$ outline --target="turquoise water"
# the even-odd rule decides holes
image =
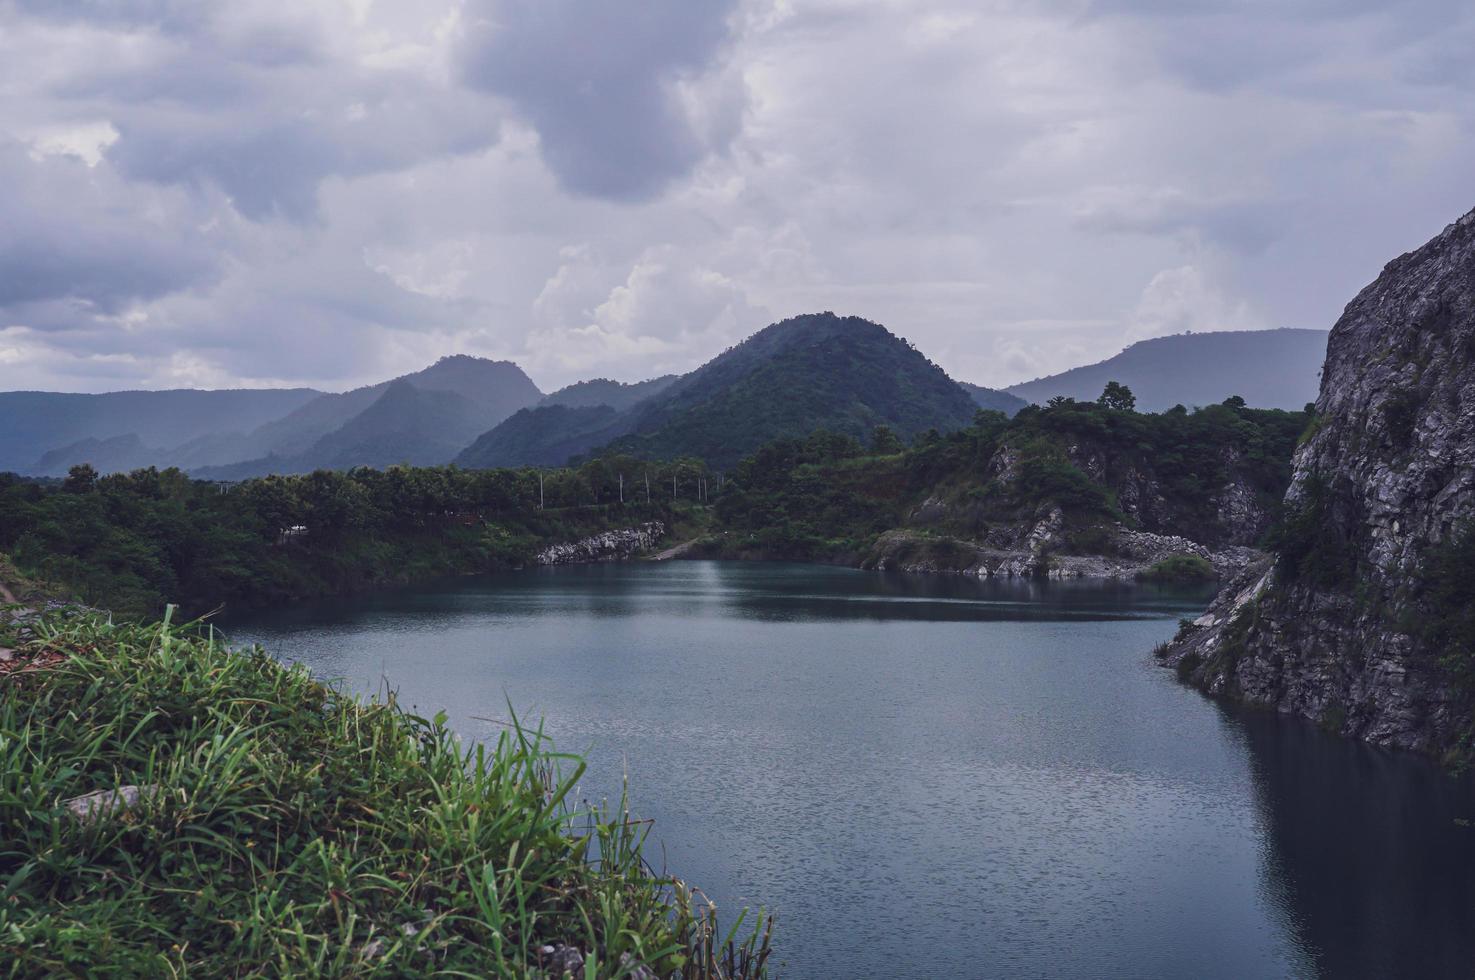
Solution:
[[[1418,760],[1329,737],[1302,723],[1222,707],[1183,687],[1149,653],[1207,598],[1132,587],[995,582],[784,564],[671,562],[533,571],[295,606],[224,624],[236,641],[252,641],[366,692],[391,686],[425,714],[444,709],[464,736],[495,738],[511,703],[524,718],[541,718],[560,748],[588,754],[585,798],[616,796],[627,773],[635,812],[656,820],[654,837],[671,870],[699,886],[726,911],[759,904],[777,913],[781,977],[1471,977],[1475,965],[1475,790]]]

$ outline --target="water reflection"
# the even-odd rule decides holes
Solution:
[[[1454,778],[1427,761],[1372,748],[1327,734],[1306,723],[1241,708],[1223,707],[1227,723],[1248,752],[1254,790],[1264,825],[1263,884],[1266,900],[1281,906],[1320,975],[1328,978],[1475,977],[1475,780]]]

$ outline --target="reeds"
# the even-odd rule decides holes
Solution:
[[[553,750],[543,733],[514,724],[493,744],[463,748],[444,722],[408,714],[393,701],[361,702],[257,651],[229,652],[202,627],[113,625],[95,615],[43,621],[30,654],[62,652],[66,659],[43,669],[14,671],[0,678],[0,976],[543,976],[575,954],[578,978],[765,976],[773,922],[760,914],[745,930],[745,915],[722,932],[711,904],[681,881],[656,873],[642,856],[649,826],[609,807],[581,810],[571,802],[584,762]],[[125,786],[146,787],[135,806],[81,821],[62,806],[70,798]]]

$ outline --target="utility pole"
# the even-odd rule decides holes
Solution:
[[[648,468],[644,475],[645,488],[647,492],[647,504],[650,504],[651,500],[651,492]]]
[[[619,473],[619,499],[622,506],[624,502],[623,489],[623,473]]]
[[[540,498],[539,509],[540,511],[545,509],[544,481],[544,475],[541,469],[538,473],[539,482]]]
[[[677,476],[673,471],[673,501],[678,499]]]

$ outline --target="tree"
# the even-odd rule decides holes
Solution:
[[[98,478],[98,474],[94,467],[86,462],[71,467],[68,474],[63,483],[63,491],[70,493],[79,494],[91,492],[95,487]]]
[[[1227,407],[1236,410],[1243,409],[1247,406],[1244,398],[1236,394],[1225,399],[1222,404]]]
[[[1129,387],[1116,381],[1109,381],[1098,399],[1098,404],[1108,409],[1129,412],[1134,411],[1136,403],[1135,397]]]
[[[905,447],[902,441],[890,426],[883,424],[878,424],[872,430],[870,438],[870,450],[877,455],[891,455],[902,452]]]

